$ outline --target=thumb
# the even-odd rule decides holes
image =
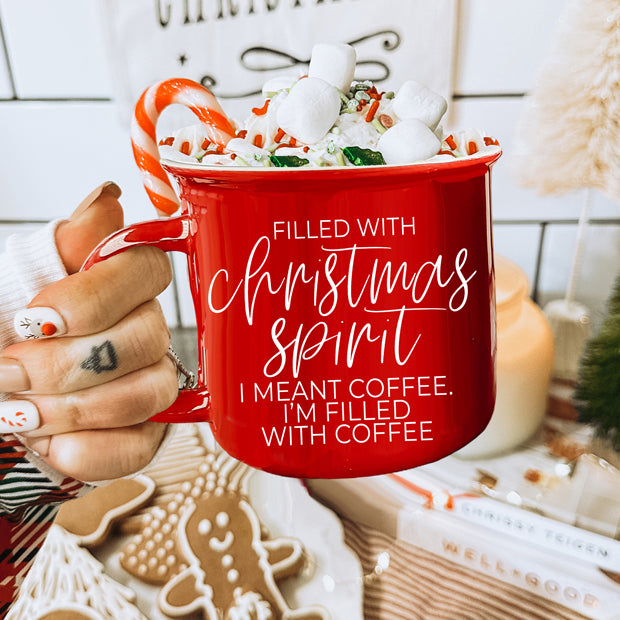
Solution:
[[[76,273],[95,246],[110,234],[123,226],[123,211],[118,199],[121,194],[121,190],[114,182],[106,182],[91,192],[81,203],[68,220],[61,222],[56,229],[56,244],[61,258],[66,269],[69,274]]]

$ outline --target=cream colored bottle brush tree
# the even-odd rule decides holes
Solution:
[[[585,342],[590,335],[589,310],[574,299],[586,238],[591,199],[594,191],[599,191],[620,202],[620,2],[616,0],[569,0],[552,39],[550,52],[541,67],[533,89],[526,102],[517,131],[517,147],[514,161],[519,183],[536,189],[541,194],[563,194],[579,190],[583,195],[583,203],[572,260],[572,266],[564,298],[552,301],[544,308],[554,333],[556,348],[553,377],[571,384],[576,383],[580,358]]]

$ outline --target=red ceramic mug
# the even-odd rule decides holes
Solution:
[[[187,253],[199,342],[198,386],[181,392],[173,405],[153,419],[164,422],[209,421],[218,444],[233,456],[254,467],[286,476],[334,478],[375,475],[425,464],[452,453],[476,437],[486,426],[494,408],[496,344],[490,198],[490,170],[499,153],[437,164],[313,169],[203,167],[162,161],[178,183],[183,215],[129,226],[103,242],[85,266],[139,244]]]

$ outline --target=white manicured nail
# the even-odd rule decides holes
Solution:
[[[58,312],[51,308],[47,307],[33,307],[21,310],[16,313],[14,319],[14,329],[19,336],[26,339],[33,339],[64,335],[67,331],[66,324]]]
[[[36,429],[40,424],[40,416],[37,408],[32,402],[24,400],[9,400],[0,402],[0,433],[19,433]]]

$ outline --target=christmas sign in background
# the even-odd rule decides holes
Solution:
[[[432,3],[418,0],[256,0],[111,0],[101,3],[117,98],[127,119],[142,91],[154,82],[171,77],[187,77],[203,84],[217,96],[228,114],[240,120],[258,100],[263,83],[278,74],[287,73],[299,76],[306,72],[312,47],[317,42],[339,41],[351,44],[357,52],[357,79],[371,79],[383,90],[394,90],[407,79],[414,79],[445,96],[451,95],[451,86],[456,4],[451,0],[436,0]]]

